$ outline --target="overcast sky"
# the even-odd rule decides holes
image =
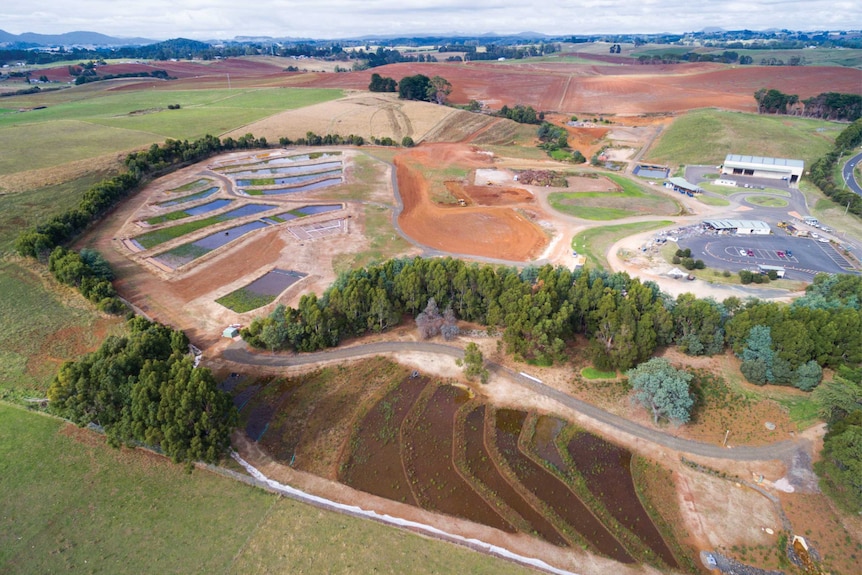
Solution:
[[[794,30],[842,30],[862,28],[862,2],[855,0],[549,0],[542,2],[522,0],[308,0],[3,0],[0,4],[0,29],[16,34],[27,32],[51,34],[85,30],[121,37],[142,37],[160,40],[181,37],[203,40],[250,36],[342,38],[373,34],[388,35],[412,35],[460,32],[472,34],[538,32],[554,35],[579,34],[681,32],[698,31],[708,27],[721,27],[728,30],[783,28]]]

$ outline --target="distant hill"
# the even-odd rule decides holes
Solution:
[[[0,29],[0,44],[13,45],[20,45],[33,47],[48,46],[135,46],[153,44],[156,40],[141,38],[120,38],[89,31],[77,31],[54,35],[33,33],[12,34]]]

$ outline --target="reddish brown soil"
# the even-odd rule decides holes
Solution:
[[[608,442],[595,435],[587,433],[579,433],[572,438],[567,447],[568,453],[592,494],[604,503],[609,512],[625,527],[642,539],[650,549],[668,565],[672,567],[678,567],[678,563],[641,503],[636,491],[631,472],[631,453]]]
[[[351,450],[347,457],[346,463],[339,474],[339,481],[357,489],[396,501],[400,501],[414,505],[418,504],[410,488],[408,478],[401,459],[401,444],[399,440],[401,424],[427,383],[427,378],[415,378],[406,380],[386,395],[366,416],[360,424],[351,444]]]
[[[404,420],[401,431],[403,442],[402,452],[404,464],[413,486],[413,492],[422,507],[449,515],[463,517],[508,532],[515,532],[514,527],[484,501],[455,469],[452,457],[453,449],[453,426],[456,410],[468,400],[468,394],[465,390],[452,386],[438,386],[425,404],[418,402]]]
[[[492,185],[481,186],[477,185],[464,185],[456,181],[445,182],[447,189],[455,196],[465,200],[469,203],[484,206],[508,206],[533,203],[534,199],[532,194],[526,190],[518,188],[508,188]]]
[[[475,153],[469,146],[460,144],[432,144],[400,153],[394,160],[401,195],[404,207],[398,221],[405,233],[426,245],[443,251],[519,261],[525,261],[539,254],[547,243],[547,238],[539,228],[511,209],[500,207],[444,207],[431,202],[428,182],[421,173],[422,165],[439,169],[455,165],[468,168],[487,167],[491,161],[488,157]]]
[[[524,498],[503,476],[498,468],[493,464],[494,460],[485,444],[484,432],[486,407],[481,405],[469,413],[465,420],[465,464],[474,480],[502,501],[518,514],[528,523],[530,530],[551,543],[561,546],[569,546],[569,543],[551,523]]]
[[[729,66],[709,63],[661,65],[620,64],[616,65],[555,64],[551,63],[525,64],[474,62],[467,64],[438,64],[402,63],[373,69],[379,74],[396,78],[419,73],[444,76],[453,86],[451,102],[463,104],[476,99],[494,109],[519,104],[530,105],[539,110],[574,111],[611,114],[673,113],[704,107],[716,107],[744,111],[756,111],[753,92],[762,87],[770,87],[805,98],[827,91],[857,93],[862,79],[862,69],[812,66],[794,67]],[[308,78],[308,85],[362,89],[367,89],[371,71],[351,73],[318,75]]]
[[[497,410],[492,424],[495,428],[493,434],[496,448],[505,460],[509,468],[526,488],[558,514],[560,518],[600,552],[622,563],[632,563],[633,559],[599,520],[590,511],[578,497],[558,478],[523,454],[518,447],[518,441],[526,416],[526,412],[507,409]]]

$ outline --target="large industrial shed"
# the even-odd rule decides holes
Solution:
[[[767,235],[771,233],[771,228],[766,222],[757,220],[707,220],[703,223],[709,228],[720,232],[731,233],[735,233],[741,235]]]
[[[785,180],[792,184],[798,183],[803,173],[804,164],[802,160],[728,154],[721,168],[721,173],[739,176],[747,176]]]

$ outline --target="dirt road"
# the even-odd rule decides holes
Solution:
[[[668,448],[685,454],[736,461],[765,461],[790,457],[799,447],[799,442],[787,440],[758,447],[740,446],[729,449],[714,445],[681,438],[643,426],[584,402],[545,384],[534,378],[525,376],[499,364],[486,361],[486,367],[491,371],[534,393],[557,402],[581,414],[611,427],[618,431]],[[416,352],[440,354],[456,358],[463,358],[463,349],[438,343],[401,341],[391,342],[378,342],[334,349],[330,351],[303,354],[279,355],[250,352],[244,341],[236,341],[222,352],[222,359],[239,364],[270,367],[285,367],[334,362],[360,357],[382,354]]]

